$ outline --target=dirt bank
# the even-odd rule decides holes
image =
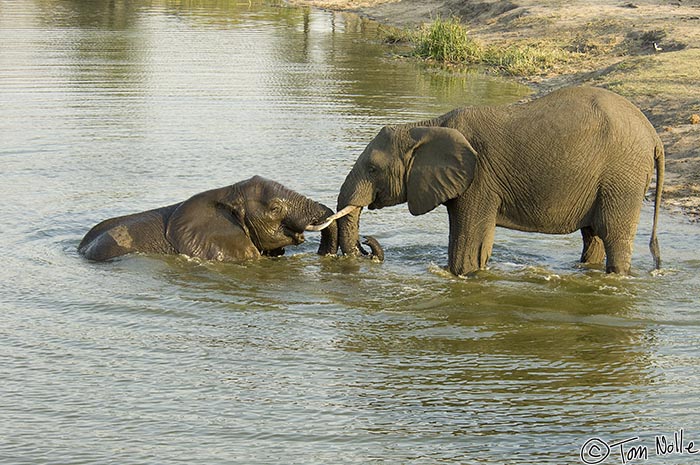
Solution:
[[[483,43],[504,46],[518,43],[554,46],[564,51],[567,59],[542,74],[515,78],[524,81],[533,88],[535,95],[543,94],[560,87],[575,84],[586,84],[608,88],[627,97],[641,108],[656,127],[665,145],[667,174],[664,192],[665,204],[673,208],[680,208],[694,218],[700,218],[700,87],[700,0],[576,0],[540,2],[532,0],[357,0],[288,0],[291,4],[354,12],[392,26],[413,29],[436,18],[457,17],[468,26],[472,36]]]

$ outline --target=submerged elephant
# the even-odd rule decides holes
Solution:
[[[301,244],[304,240],[303,232],[323,230],[318,253],[323,255],[337,252],[337,226],[333,220],[325,221],[334,212],[327,207],[289,189],[276,182],[256,176],[249,179],[229,186],[200,193],[183,202],[152,210],[106,220],[98,224],[89,231],[78,246],[79,252],[89,259],[100,261],[135,252],[162,254],[182,254],[202,259],[222,261],[239,261],[258,258],[263,255],[276,256],[283,254],[285,246]]]
[[[629,273],[633,244],[643,200],[656,168],[656,194],[650,246],[656,268],[660,267],[660,255],[656,233],[664,173],[664,150],[656,131],[642,113],[626,99],[606,90],[587,87],[561,89],[529,103],[506,106],[480,106],[460,108],[431,120],[410,124],[384,127],[361,154],[339,190],[337,215],[340,247],[345,254],[358,255],[361,250],[358,240],[361,207],[377,209],[406,202],[412,215],[425,214],[441,204],[446,205],[449,217],[448,270],[455,274],[463,275],[485,268],[491,254],[496,226],[525,231],[560,234],[581,230],[583,238],[582,262],[596,264],[606,261],[606,272]]]

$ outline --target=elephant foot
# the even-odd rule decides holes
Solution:
[[[363,254],[369,254],[369,258],[374,259],[376,258],[380,262],[384,261],[384,253],[383,249],[377,240],[377,239],[372,236],[364,236],[364,240],[362,243],[366,245],[371,249],[371,253],[367,253],[364,249],[360,248]]]

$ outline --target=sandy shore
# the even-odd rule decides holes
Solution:
[[[674,209],[680,209],[696,220],[700,217],[700,97],[700,0],[585,0],[539,2],[532,0],[357,0],[287,0],[291,4],[352,12],[392,26],[413,29],[436,18],[458,17],[469,29],[474,38],[486,44],[541,43],[545,41],[569,52],[571,59],[541,75],[514,78],[525,82],[539,95],[567,85],[584,84],[608,88],[627,97],[641,108],[655,126],[665,144],[666,154],[666,180],[664,190],[664,205]]]

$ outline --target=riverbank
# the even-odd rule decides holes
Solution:
[[[484,44],[505,47],[516,45],[533,45],[561,50],[563,59],[548,69],[537,74],[513,77],[533,88],[533,96],[542,95],[560,87],[582,84],[607,88],[625,96],[641,108],[657,129],[664,143],[666,152],[666,179],[664,189],[664,204],[668,207],[682,210],[697,221],[700,212],[700,0],[639,0],[631,2],[608,0],[583,1],[579,0],[540,2],[532,0],[486,0],[480,1],[444,0],[288,0],[290,4],[352,12],[397,28],[414,30],[436,18],[457,17],[469,30],[470,36]]]

